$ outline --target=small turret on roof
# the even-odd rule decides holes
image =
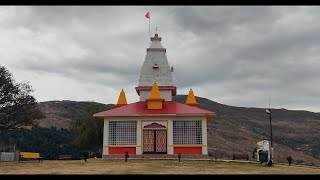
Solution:
[[[196,102],[196,98],[195,97],[192,89],[190,89],[189,92],[186,102],[187,105],[192,106],[199,107],[199,103]]]
[[[148,104],[148,109],[162,109],[162,105],[164,101],[165,100],[161,98],[159,88],[156,82],[155,81],[152,87],[152,90],[151,90],[149,99],[146,99],[146,100]]]
[[[127,102],[125,93],[123,89],[122,89],[119,96],[117,103],[114,108],[119,107],[126,105],[127,105]]]

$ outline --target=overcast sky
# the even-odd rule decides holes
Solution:
[[[139,98],[134,88],[138,85],[140,73],[149,43],[148,19],[144,16],[148,10],[151,15],[151,30],[157,26],[159,35],[162,39],[162,44],[167,50],[167,57],[170,65],[174,66],[173,80],[179,94],[188,94],[189,87],[193,89],[196,96],[204,97],[222,104],[245,107],[268,107],[270,95],[271,107],[278,108],[306,110],[320,112],[320,7],[306,6],[256,6],[138,6],[71,6],[1,6],[0,11],[0,64],[7,67],[17,82],[28,81],[35,90],[33,94],[38,101],[62,100],[93,101],[109,104],[116,102],[122,87],[126,93],[128,103],[136,102]]]

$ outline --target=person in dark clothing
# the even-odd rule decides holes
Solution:
[[[253,159],[256,158],[257,149],[254,149],[252,153],[252,157]]]
[[[293,160],[291,156],[291,155],[287,157],[287,159],[289,166],[290,166]]]
[[[89,153],[87,152],[83,152],[82,155],[85,162],[87,162],[88,156],[89,158]]]

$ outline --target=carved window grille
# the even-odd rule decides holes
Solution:
[[[135,121],[109,121],[109,145],[136,145],[137,129],[137,122]]]
[[[173,121],[173,144],[202,144],[202,122],[200,121]]]

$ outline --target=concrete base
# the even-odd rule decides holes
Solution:
[[[148,159],[178,159],[178,155],[164,154],[144,154],[142,155],[129,155],[129,158]],[[181,159],[209,159],[209,156],[207,155],[192,155],[194,154],[188,155],[182,154],[181,157]],[[114,159],[125,158],[125,156],[123,155],[103,155],[102,158],[109,159]]]

